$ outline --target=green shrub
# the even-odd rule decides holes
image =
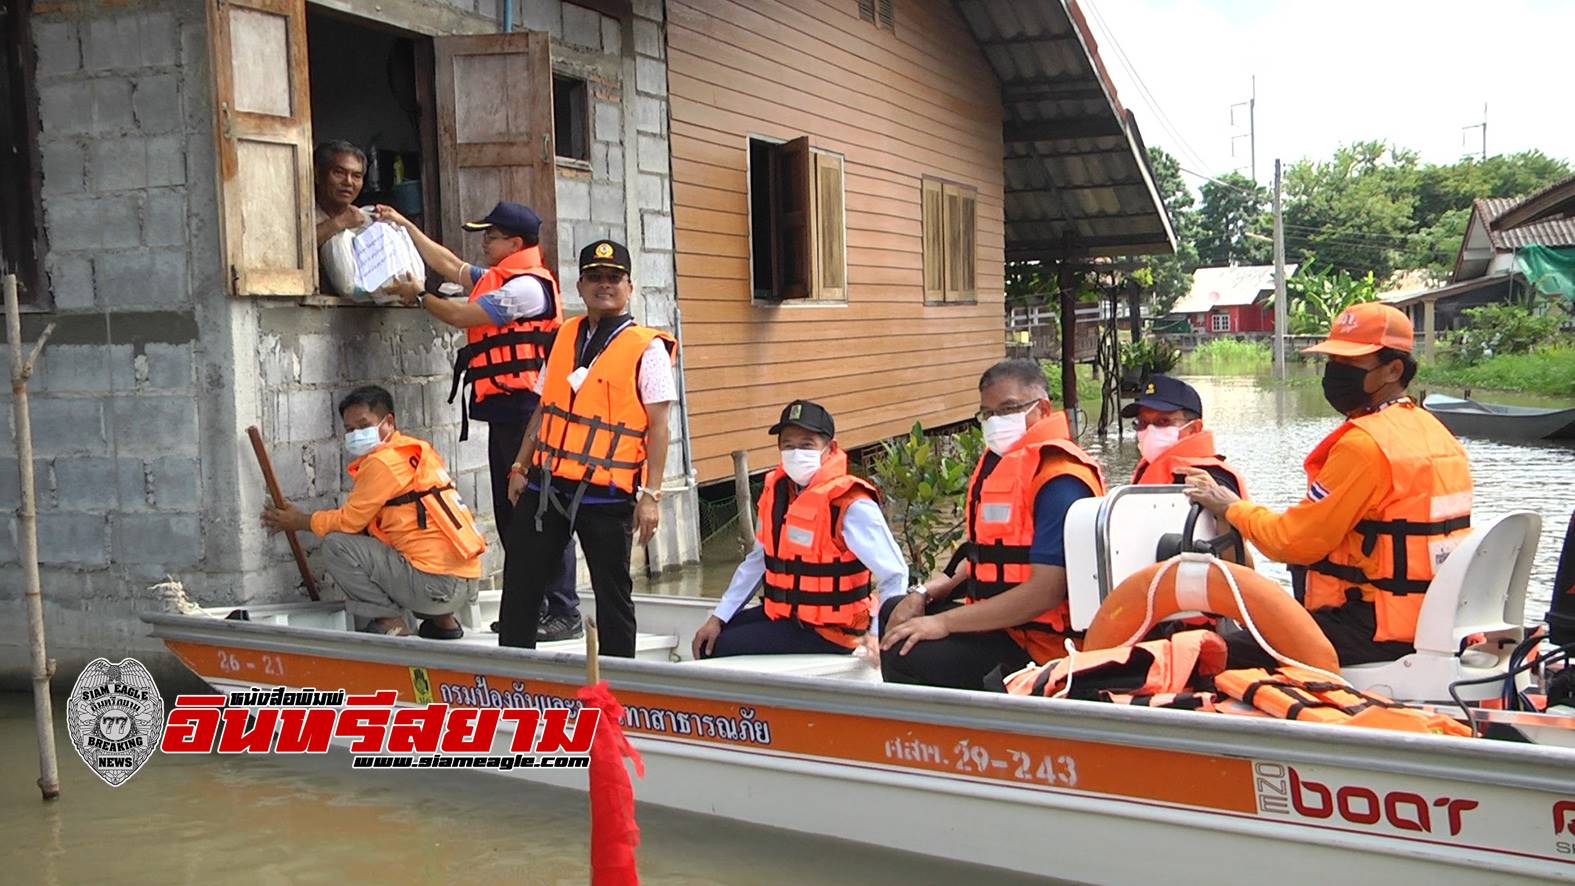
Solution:
[[[1463,312],[1467,319],[1467,327],[1458,332],[1443,352],[1445,363],[1458,366],[1472,366],[1497,355],[1525,354],[1538,346],[1551,342],[1558,334],[1559,320],[1552,316],[1534,313],[1523,306],[1512,304],[1495,304],[1467,309]]]
[[[927,436],[917,421],[907,435],[882,442],[880,453],[870,465],[870,474],[883,491],[885,512],[910,565],[914,579],[919,581],[934,573],[940,558],[950,554],[965,532],[962,502],[969,478],[983,451],[982,431],[975,426],[953,436]]]
[[[1124,369],[1138,369],[1142,374],[1167,373],[1176,365],[1180,358],[1180,352],[1168,341],[1156,338],[1151,338],[1121,345],[1121,364]]]

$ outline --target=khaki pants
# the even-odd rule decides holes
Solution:
[[[429,574],[416,569],[394,548],[368,535],[331,532],[324,540],[322,546],[326,562],[326,570],[346,596],[346,609],[351,615],[366,618],[404,617],[406,610],[429,616],[454,613],[470,602],[471,590],[470,581],[456,576]]]

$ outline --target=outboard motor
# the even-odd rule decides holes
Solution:
[[[1550,608],[1545,619],[1550,631],[1549,638],[1555,646],[1575,645],[1575,513],[1573,513],[1566,533],[1555,578]]]

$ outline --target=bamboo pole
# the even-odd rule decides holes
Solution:
[[[251,426],[247,430],[255,455],[264,478],[267,490],[276,508],[284,508],[287,503],[283,496],[269,457],[266,446],[257,427]],[[320,599],[317,583],[312,573],[303,549],[294,531],[288,530],[284,532],[307,591],[311,600],[316,601]]]
[[[755,542],[753,529],[754,521],[754,510],[749,479],[749,471],[747,450],[736,450],[731,453],[734,466],[735,497],[737,504],[739,541],[741,553],[747,556],[753,548]]]
[[[40,774],[37,783],[45,800],[55,799],[61,794],[54,734],[50,682],[54,664],[47,657],[38,559],[35,487],[27,382],[32,373],[39,353],[56,326],[52,321],[43,330],[27,357],[23,358],[19,308],[15,276],[7,274],[3,281],[7,333],[12,365],[12,385],[16,451],[18,456],[20,504],[18,512],[19,557],[24,571],[24,598],[26,607]]]
[[[592,617],[586,617],[585,623],[586,669],[588,686],[594,686],[600,681],[599,672],[599,644],[596,619]]]

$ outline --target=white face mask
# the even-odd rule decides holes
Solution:
[[[1152,462],[1156,461],[1160,455],[1180,441],[1181,426],[1148,426],[1137,432],[1138,445],[1142,456],[1145,461]]]
[[[382,442],[380,429],[381,423],[368,427],[349,431],[344,436],[344,443],[347,453],[353,458],[359,458],[376,449]]]
[[[785,449],[780,451],[780,460],[783,471],[799,486],[806,486],[822,466],[822,454],[821,450],[797,449]]]
[[[990,450],[998,455],[1003,455],[1009,450],[1026,434],[1028,413],[1031,408],[1014,414],[986,418],[982,425],[985,444]]]

